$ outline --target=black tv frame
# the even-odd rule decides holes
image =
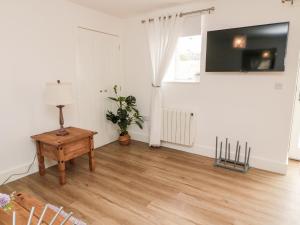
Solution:
[[[240,27],[224,29],[212,30],[207,32],[206,60],[205,71],[205,72],[224,73],[229,73],[227,72],[236,73],[241,73],[239,72],[248,73],[267,72],[284,72],[285,70],[285,64],[287,52],[288,45],[289,41],[290,27],[290,21],[284,21],[286,22],[281,22],[265,24],[256,25]],[[284,51],[284,56],[283,69],[277,70],[279,69],[275,69],[257,70],[225,70],[225,69],[221,71],[222,70],[208,70],[207,67],[207,63],[208,45],[208,35],[210,32],[227,31],[242,29],[248,28],[252,28],[265,26],[272,25],[277,25],[279,24],[287,24],[288,28],[287,36],[287,40],[286,45]]]

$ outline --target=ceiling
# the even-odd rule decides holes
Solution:
[[[149,12],[157,9],[170,7],[181,4],[193,1],[191,0],[69,0],[78,4],[112,15],[118,17],[124,18],[143,13]]]

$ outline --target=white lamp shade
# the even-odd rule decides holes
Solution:
[[[73,103],[74,102],[72,88],[72,84],[70,83],[47,83],[46,86],[45,101],[47,105],[51,105],[55,106],[62,105],[68,105]]]

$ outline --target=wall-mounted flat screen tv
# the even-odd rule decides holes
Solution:
[[[239,28],[213,31],[208,32],[207,37],[206,71],[207,72],[243,72],[276,71],[285,71],[285,59],[289,28],[289,22],[280,23],[263,25]]]

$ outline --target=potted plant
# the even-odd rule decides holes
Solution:
[[[143,117],[140,115],[139,111],[136,107],[136,98],[133,96],[119,96],[118,91],[119,88],[116,84],[113,88],[115,96],[116,97],[109,97],[109,99],[115,102],[117,106],[117,109],[115,113],[109,110],[107,111],[106,118],[114,124],[118,125],[119,127],[119,132],[120,134],[119,139],[119,143],[122,145],[129,145],[130,143],[130,136],[128,132],[128,129],[130,125],[135,124],[141,129],[143,129],[143,125],[144,121]]]

